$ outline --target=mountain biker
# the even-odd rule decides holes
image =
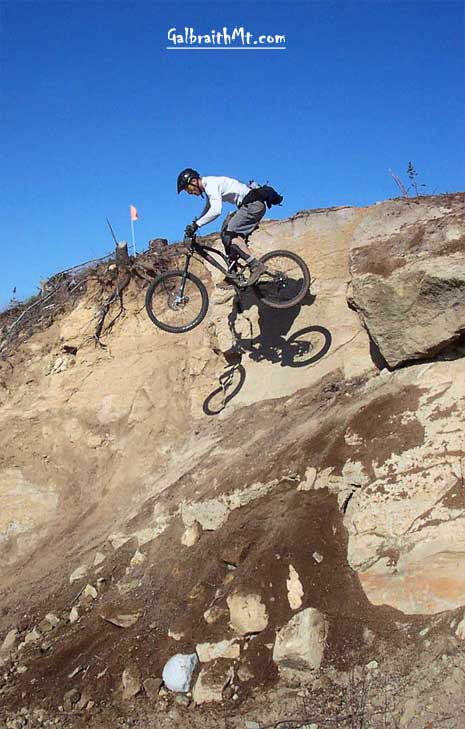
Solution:
[[[215,220],[221,213],[223,201],[237,206],[238,210],[227,216],[222,226],[221,233],[221,238],[227,253],[231,260],[239,258],[244,259],[250,270],[248,285],[254,284],[266,270],[264,264],[253,256],[246,242],[247,238],[257,226],[267,210],[264,200],[257,199],[256,190],[261,188],[256,184],[249,186],[233,178],[222,176],[209,176],[201,177],[197,171],[191,168],[186,168],[179,173],[177,180],[177,189],[178,195],[183,189],[190,195],[207,197],[207,201],[201,216],[186,227],[186,235],[191,236],[201,227]]]

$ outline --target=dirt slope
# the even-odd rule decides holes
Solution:
[[[370,726],[463,726],[465,566],[465,393],[462,309],[451,304],[450,291],[460,291],[460,270],[465,270],[465,194],[450,196],[391,201],[370,207],[304,211],[285,221],[268,222],[253,236],[256,252],[287,247],[305,257],[312,274],[311,296],[296,310],[276,312],[245,296],[239,313],[229,294],[215,287],[215,275],[201,268],[212,302],[205,323],[186,335],[169,335],[153,327],[143,310],[143,292],[134,286],[126,293],[126,314],[117,321],[102,350],[89,341],[97,312],[91,296],[86,296],[44,330],[33,334],[2,367],[0,494],[0,644],[0,714],[14,726],[40,726],[56,720],[60,726],[218,726],[243,728],[253,719],[262,725],[287,719],[340,718],[340,726],[349,726],[365,697],[371,713]],[[400,257],[411,256],[413,239],[418,260],[443,260],[441,286],[424,295],[440,310],[443,293],[450,308],[447,338],[440,320],[436,332],[427,321],[429,342],[437,336],[438,344],[421,351],[415,333],[415,362],[408,360],[412,329],[395,333],[405,358],[395,370],[386,366],[381,335],[391,302],[373,300],[373,284],[380,240]],[[193,654],[202,643],[232,642],[234,655],[202,662],[192,680],[193,703],[163,688],[157,696],[146,680],[160,678],[167,660],[176,653]],[[325,625],[321,657],[310,666],[308,654],[318,641],[308,628],[296,632],[280,660],[276,643],[311,608]],[[394,267],[382,273],[402,303]],[[243,630],[232,606],[247,601]],[[365,308],[354,312],[354,292]],[[391,336],[384,353],[391,357]]]

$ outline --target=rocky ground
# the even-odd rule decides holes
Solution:
[[[462,728],[465,716],[465,416],[464,343],[465,321],[465,193],[389,202],[362,209],[346,208],[302,212],[287,220],[264,224],[253,239],[257,252],[288,247],[305,257],[313,276],[310,297],[296,311],[276,312],[245,296],[238,307],[230,292],[217,288],[215,274],[198,269],[209,287],[211,305],[205,322],[187,335],[168,335],[154,328],[143,311],[143,292],[132,286],[125,296],[125,311],[100,349],[90,341],[97,311],[94,301],[86,295],[43,330],[32,334],[1,366],[0,559],[0,715],[6,727],[219,727],[245,729],[272,727]]]

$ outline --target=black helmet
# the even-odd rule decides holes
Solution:
[[[191,180],[196,178],[199,179],[200,175],[197,171],[191,168],[187,168],[182,170],[178,176],[177,181],[177,190],[178,194],[187,187]]]

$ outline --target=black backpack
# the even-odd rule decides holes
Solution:
[[[272,187],[268,185],[264,185],[253,189],[245,196],[239,208],[244,205],[258,200],[265,203],[269,209],[275,205],[280,205],[283,200],[283,196],[279,195],[277,191]]]

